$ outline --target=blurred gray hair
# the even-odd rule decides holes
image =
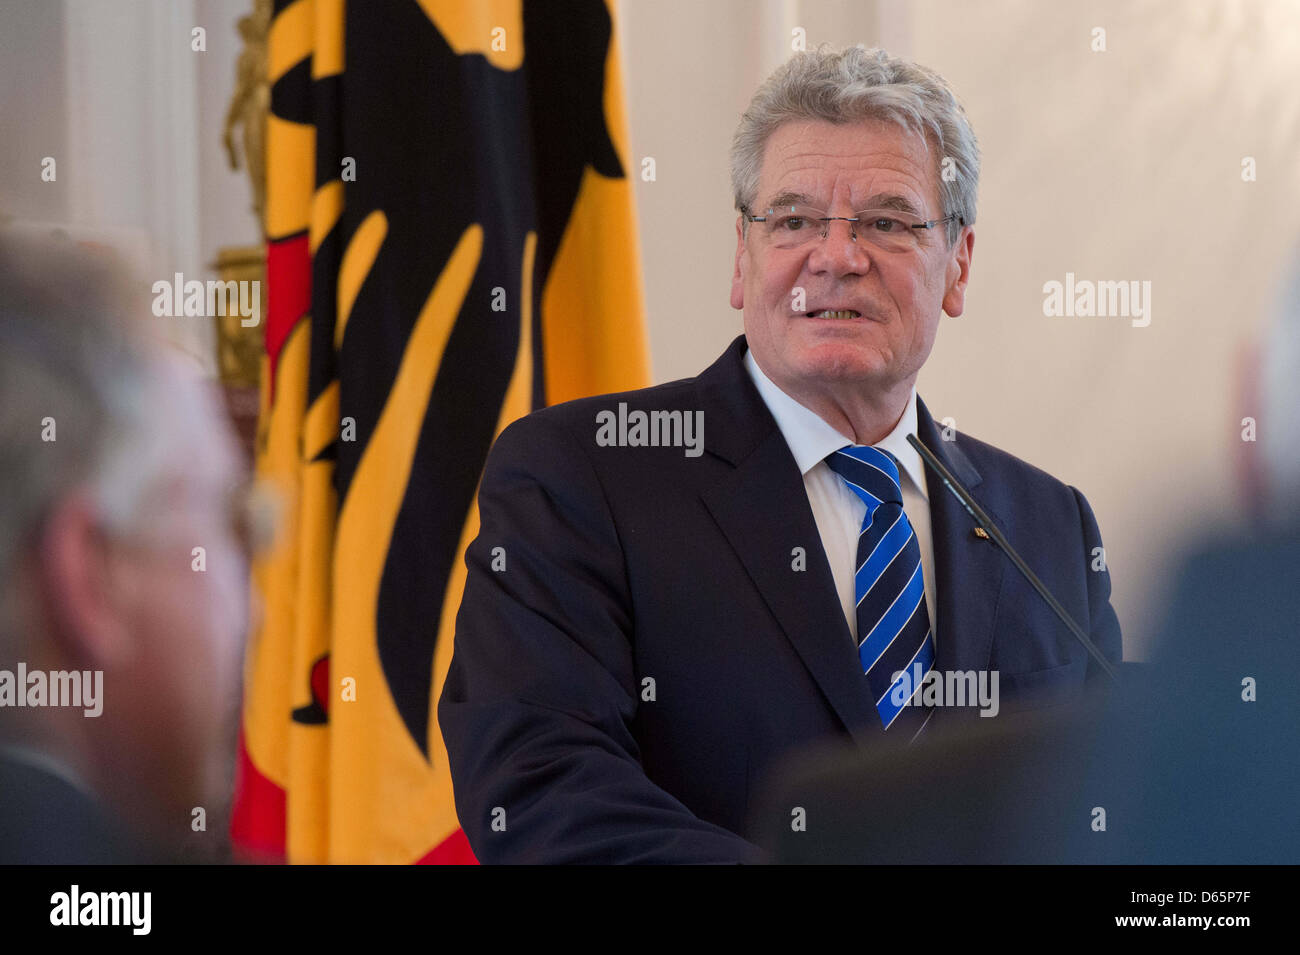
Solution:
[[[977,142],[965,111],[945,80],[934,71],[881,50],[855,46],[839,51],[823,44],[815,51],[798,52],[773,72],[758,89],[741,119],[731,146],[731,176],[736,209],[751,213],[755,202],[766,144],[771,134],[787,120],[825,120],[839,125],[875,118],[892,122],[923,137],[933,152],[935,173],[944,206],[942,216],[957,212],[968,226],[975,222],[980,159]],[[955,220],[945,224],[949,247],[960,234],[963,225]],[[951,157],[955,176],[948,182],[941,177],[941,162]]]
[[[140,520],[154,480],[164,468],[168,445],[161,413],[167,402],[165,378],[156,373],[161,363],[133,325],[139,303],[130,291],[117,256],[48,233],[0,226],[0,496],[0,628],[13,626],[15,574],[23,552],[46,515],[67,494],[85,488],[108,528],[125,531]],[[53,419],[54,440],[44,440],[47,419]]]

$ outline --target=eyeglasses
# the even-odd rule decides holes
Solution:
[[[757,216],[741,211],[748,222],[762,224],[759,230],[765,241],[779,249],[795,249],[828,235],[830,222],[840,220],[850,223],[850,236],[856,242],[859,236],[872,245],[885,251],[898,252],[913,250],[920,246],[932,228],[955,219],[964,226],[964,218],[956,212],[941,218],[926,221],[912,214],[896,210],[866,210],[849,217],[827,215],[826,211],[807,206],[796,205],[767,210],[763,215]]]

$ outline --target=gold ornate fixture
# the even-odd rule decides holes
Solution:
[[[222,142],[232,169],[240,169],[240,152],[252,189],[252,207],[261,233],[265,233],[266,175],[266,128],[270,102],[270,86],[268,80],[268,32],[272,14],[272,0],[254,0],[252,11],[236,22],[244,44],[236,63],[236,85],[226,115]],[[264,349],[266,293],[266,244],[262,241],[254,245],[219,248],[216,262],[211,265],[222,281],[255,281],[261,284],[260,313],[255,324],[245,328],[239,315],[216,316],[217,365],[229,412],[251,453],[259,406],[259,381]],[[235,147],[237,132],[242,150]]]

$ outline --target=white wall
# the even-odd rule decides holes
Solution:
[[[0,214],[69,228],[74,234],[110,242],[125,253],[146,288],[181,271],[187,278],[208,279],[219,246],[255,243],[261,239],[243,174],[228,171],[220,135],[240,44],[234,21],[252,4],[244,0],[9,0],[0,7],[0,82],[6,91],[0,128]],[[211,372],[214,366],[212,321],[183,317],[160,320],[161,332]],[[41,160],[48,155],[56,160],[56,181],[41,181]],[[192,31],[199,26],[206,31],[204,52],[191,49]]]
[[[790,24],[804,25],[810,43],[883,45],[944,73],[966,105],[984,154],[972,279],[964,316],[945,319],[917,388],[935,413],[1078,486],[1091,502],[1105,537],[1114,593],[1130,656],[1142,658],[1161,603],[1168,556],[1217,521],[1242,519],[1240,416],[1235,400],[1237,349],[1258,334],[1274,303],[1283,263],[1300,235],[1300,1],[1039,3],[1032,0],[932,0],[866,3],[623,0],[621,23],[633,153],[657,157],[658,181],[636,185],[655,376],[660,381],[694,374],[714,359],[742,326],[727,300],[735,239],[726,152],[736,121],[760,79],[789,50]],[[1042,285],[1067,273],[1093,280],[1146,280],[1152,282],[1152,323],[1141,329],[1122,318],[1046,318]],[[1258,181],[1242,182],[1241,160],[1256,157]],[[1107,30],[1107,52],[1090,51],[1094,26]]]
[[[40,180],[41,162],[45,156],[66,156],[67,134],[64,111],[66,101],[63,47],[63,9],[61,3],[0,3],[0,88],[6,92],[0,103],[0,215],[43,221],[62,221],[67,217],[67,190]]]
[[[1094,507],[1107,543],[1117,606],[1135,657],[1143,656],[1169,553],[1217,519],[1240,519],[1241,410],[1233,403],[1238,346],[1256,336],[1274,301],[1280,270],[1300,234],[1300,0],[1038,3],[1031,0],[865,0],[623,0],[619,16],[634,172],[643,156],[656,157],[658,181],[636,183],[655,378],[662,381],[694,374],[717,356],[742,325],[727,301],[735,235],[726,154],[735,123],[759,80],[788,53],[792,27],[804,27],[809,42],[880,44],[940,70],[963,98],[982,144],[984,161],[974,267],[965,316],[945,320],[918,387],[934,411],[1081,488]],[[249,0],[12,0],[0,4],[0,214],[101,229],[135,247],[146,282],[180,271],[205,279],[218,247],[259,241],[244,178],[227,170],[219,138],[240,42],[234,26]],[[1120,319],[1044,318],[1042,285],[1070,271],[1080,278],[1152,282],[1152,322],[1139,329]],[[177,318],[172,336],[211,368],[210,327]],[[39,163],[46,154],[59,158],[59,182],[41,183]],[[192,27],[207,29],[207,52],[189,50]],[[1107,29],[1107,52],[1090,51],[1091,30]],[[1240,180],[1245,155],[1257,159],[1258,181]]]

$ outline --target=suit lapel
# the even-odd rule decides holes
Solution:
[[[799,472],[780,431],[774,427],[770,435],[737,469],[702,497],[771,611],[831,705],[855,738],[863,743],[883,735],[879,718],[871,704],[867,687]],[[793,570],[795,547],[806,553],[807,570]]]
[[[700,495],[772,613],[832,707],[859,745],[877,744],[886,737],[866,688],[853,638],[847,626],[801,476],[782,434],[742,365],[747,343],[742,335],[696,381],[699,406],[705,411],[705,452],[730,462],[734,468]],[[990,662],[995,617],[1006,561],[993,542],[974,536],[971,518],[937,476],[926,469],[937,595],[936,670],[985,670]],[[918,437],[949,468],[1002,527],[1006,524],[979,493],[982,477],[956,441],[944,441],[928,409],[918,396]],[[807,570],[793,570],[793,548],[802,547],[807,557]]]
[[[991,656],[995,615],[1007,561],[993,542],[974,535],[974,522],[936,474],[927,467],[927,483],[937,596],[936,671],[987,669]],[[982,476],[960,448],[960,438],[945,442],[929,411],[918,395],[918,437],[967,488],[985,510],[1004,528],[1006,524],[981,496]]]
[[[737,339],[727,353],[697,380],[706,423],[705,450],[732,463],[736,467],[702,494],[703,501],[736,553],[758,591],[837,715],[860,745],[882,740],[884,733],[878,716],[871,704],[853,640],[846,622],[799,470],[784,439],[743,366],[744,336]],[[806,570],[793,567],[796,546],[806,554]]]

